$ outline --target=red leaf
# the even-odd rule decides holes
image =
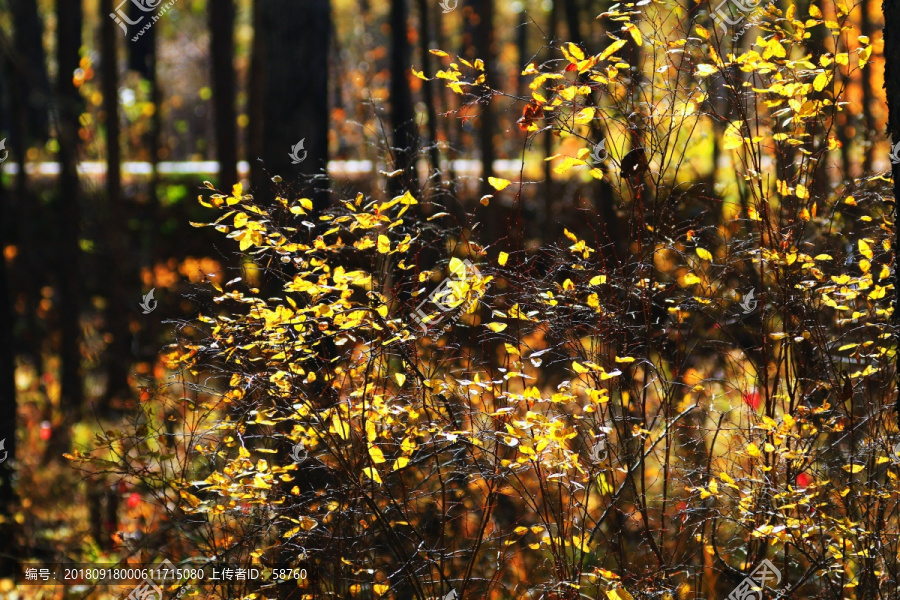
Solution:
[[[743,394],[742,397],[743,401],[755,410],[759,407],[760,403],[760,397],[757,391],[752,392]]]

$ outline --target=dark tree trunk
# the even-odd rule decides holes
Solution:
[[[434,81],[422,81],[422,87],[423,101],[425,105],[427,116],[428,138],[427,142],[431,170],[429,176],[435,175],[440,178],[439,152],[437,145],[438,131],[434,89]],[[429,13],[430,6],[426,0],[417,0],[419,19],[419,26],[420,58],[423,70],[428,77],[433,73],[431,55],[429,51],[432,43]]]
[[[236,102],[235,97],[236,83],[233,63],[234,45],[235,6],[233,0],[228,0],[208,5],[212,66],[213,98],[214,103],[216,155],[219,165],[219,185],[222,190],[229,191],[238,180],[237,165],[237,133],[235,108]]]
[[[528,32],[529,22],[527,13],[524,8],[516,16],[518,24],[515,35],[517,51],[517,68],[516,91],[517,96],[522,97],[526,96],[527,92],[528,76],[522,74],[526,67],[526,62],[529,58],[528,51]]]
[[[416,160],[418,153],[418,135],[412,96],[408,78],[411,64],[411,51],[408,32],[408,0],[391,0],[390,17],[391,39],[390,72],[390,85],[389,89],[391,108],[392,140],[392,153],[395,169],[403,169],[402,175],[388,179],[388,190],[393,195],[398,195],[407,190],[417,196],[419,186],[416,170]]]
[[[583,44],[584,40],[581,31],[581,26],[580,11],[577,0],[564,0],[565,15],[570,39],[570,41]]]
[[[38,223],[42,222],[40,201],[28,190],[28,178],[26,170],[27,151],[31,143],[43,143],[47,137],[47,114],[50,95],[42,43],[42,25],[34,0],[15,0],[9,3],[15,30],[15,38],[9,41],[3,31],[3,47],[9,80],[8,107],[10,114],[7,130],[9,135],[7,149],[19,164],[13,187],[20,227],[17,232],[22,250],[19,259],[23,272],[29,273],[22,287],[21,296],[25,306],[25,331],[23,337],[23,358],[34,364],[38,371],[42,371],[42,342],[43,332],[36,317],[36,309],[41,297],[40,289],[49,282],[39,275],[48,258],[44,249],[24,241],[38,238]]]
[[[131,395],[128,379],[128,372],[131,360],[129,322],[127,313],[128,301],[126,289],[127,265],[126,223],[122,204],[120,126],[118,108],[118,81],[117,40],[119,29],[115,22],[107,16],[113,12],[113,0],[101,0],[101,84],[106,132],[107,166],[107,210],[105,230],[110,269],[108,284],[107,329],[111,339],[106,351],[107,377],[107,390],[98,408],[101,415],[108,415],[115,401],[125,402]]]
[[[15,438],[17,409],[16,394],[14,379],[15,369],[15,355],[12,341],[14,316],[12,307],[7,267],[5,259],[0,255],[0,442],[2,446],[0,452],[0,502],[0,539],[5,540],[7,544],[6,552],[0,553],[0,578],[12,578],[16,571],[14,518],[16,496],[13,487],[13,474],[12,465],[15,458],[16,442]],[[0,249],[6,246],[6,222],[8,224],[9,212],[5,188],[0,179]],[[8,80],[2,79],[0,85],[6,85]]]
[[[870,61],[866,68],[862,69],[860,73],[862,88],[863,116],[865,124],[865,136],[866,144],[863,155],[863,175],[867,176],[871,172],[872,164],[873,146],[872,141],[876,131],[876,123],[873,111],[872,104],[875,94],[872,83],[874,67]],[[874,32],[871,20],[871,14],[872,4],[871,0],[863,0],[860,6],[861,14],[860,28],[863,35],[871,38]],[[844,177],[849,180],[849,173],[845,172]],[[848,147],[841,150],[849,151]]]
[[[553,202],[556,196],[555,183],[553,177],[553,170],[551,161],[543,160],[544,174],[544,209],[545,229],[548,239],[552,240],[555,227]],[[559,24],[559,11],[556,1],[551,7],[548,17],[547,33],[548,39],[544,42],[549,46],[555,42]],[[549,127],[543,134],[543,143],[545,158],[553,156],[554,131]],[[550,52],[545,53],[544,61],[549,59]]]
[[[892,145],[900,142],[900,4],[894,0],[883,0],[884,23],[884,51],[885,67],[884,86],[889,110],[888,130]],[[897,201],[900,196],[900,163],[892,163],[892,169],[894,200],[894,209],[895,231],[894,250],[896,254],[900,241],[900,228],[895,227],[898,214]],[[894,268],[895,285],[893,318],[896,325],[900,325],[900,269]],[[900,427],[900,393],[898,393],[896,404],[896,419]],[[900,355],[898,355],[898,366],[900,366]]]
[[[296,183],[305,177],[316,175],[310,195],[319,211],[328,205],[327,163],[328,155],[328,53],[331,37],[331,0],[308,0],[302,3],[291,0],[258,0],[260,4],[260,27],[256,32],[263,32],[264,58],[261,66],[265,70],[262,143],[265,166],[271,175],[280,175],[286,183]]]
[[[15,36],[14,43],[21,73],[25,81],[25,87],[17,87],[13,92],[21,95],[27,108],[27,121],[26,128],[36,141],[44,142],[48,136],[48,118],[51,101],[50,86],[46,68],[45,52],[43,46],[43,27],[39,14],[36,0],[10,0],[9,4],[15,27]]]
[[[496,73],[496,61],[497,51],[493,24],[494,0],[475,0],[473,4],[477,21],[473,28],[475,49],[478,57],[484,61],[486,83],[481,93],[486,95],[482,102],[482,109],[480,117],[479,139],[482,167],[481,195],[490,194],[494,189],[488,184],[488,178],[494,176],[494,163],[496,156],[494,144],[494,137],[496,130],[496,121],[491,105],[489,88],[500,85]]]
[[[161,110],[162,96],[159,84],[157,71],[158,57],[156,28],[152,27],[135,40],[128,42],[128,68],[138,72],[149,82],[150,92],[150,100],[154,108],[146,141],[151,165],[151,180],[149,188],[149,204],[155,207],[157,203],[158,169],[161,128]],[[147,22],[142,19],[158,19],[157,10],[145,11],[132,3],[128,5],[131,19],[139,22],[138,27]],[[154,215],[140,214],[141,222],[145,224],[145,230],[152,231],[154,235],[158,230],[159,223],[155,221]]]
[[[56,85],[57,112],[56,134],[59,142],[59,161],[60,171],[58,195],[56,199],[57,233],[57,281],[59,296],[61,385],[60,410],[63,426],[53,428],[45,459],[62,459],[62,453],[69,451],[69,425],[80,420],[83,403],[83,389],[80,370],[81,361],[79,320],[81,303],[79,266],[80,262],[79,234],[81,221],[78,172],[77,174],[79,117],[82,109],[81,97],[72,80],[74,71],[79,67],[79,51],[82,41],[83,10],[80,0],[57,0],[57,57],[58,71]]]
[[[265,48],[261,17],[262,13],[262,3],[266,0],[254,0],[252,18],[254,35],[251,50],[251,65],[248,80],[248,110],[249,124],[246,141],[249,166],[251,187],[255,190],[263,190],[265,173],[261,160],[264,152],[263,147],[263,141],[265,81]]]

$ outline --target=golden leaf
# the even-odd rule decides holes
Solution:
[[[511,181],[501,178],[489,177],[488,181],[491,186],[498,191],[501,191],[511,184]]]

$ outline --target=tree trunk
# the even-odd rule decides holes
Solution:
[[[238,180],[237,165],[237,138],[235,104],[236,81],[233,63],[234,45],[235,6],[232,0],[208,4],[212,65],[213,99],[214,103],[216,156],[219,164],[219,185],[222,190],[229,191]]]
[[[255,190],[261,190],[265,184],[265,171],[261,161],[263,154],[263,140],[265,81],[265,48],[261,17],[262,13],[262,3],[266,0],[254,0],[252,18],[254,35],[251,50],[250,69],[248,85],[248,111],[249,124],[246,141],[249,166],[251,187]]]
[[[493,24],[494,0],[477,0],[473,3],[476,8],[477,22],[474,28],[475,42],[475,47],[478,57],[484,61],[485,69],[485,85],[481,93],[490,94],[489,88],[500,85],[499,80],[496,76],[496,61],[497,51]],[[480,117],[479,141],[482,166],[481,195],[490,194],[494,189],[488,184],[488,178],[494,175],[493,167],[496,156],[493,137],[496,131],[496,120],[493,113],[490,95],[482,101],[482,111]]]
[[[101,84],[106,132],[107,166],[107,199],[106,232],[110,270],[110,276],[108,285],[107,328],[111,338],[105,358],[107,365],[107,388],[99,407],[101,415],[109,414],[115,400],[123,402],[131,396],[128,380],[131,353],[129,340],[130,336],[127,311],[128,301],[126,290],[127,266],[126,222],[122,205],[120,127],[118,108],[118,73],[117,46],[118,26],[108,15],[113,12],[113,0],[101,0],[101,55],[102,59]]]
[[[404,173],[388,180],[388,188],[391,195],[396,196],[408,190],[417,196],[419,187],[416,169],[416,161],[418,153],[418,135],[412,96],[408,78],[411,62],[411,52],[408,33],[408,0],[391,0],[390,15],[391,41],[390,70],[390,84],[389,89],[391,108],[392,142],[392,153],[395,169],[402,169]]]
[[[875,93],[872,84],[874,65],[870,62],[868,67],[860,70],[862,89],[863,117],[865,124],[865,136],[866,143],[863,154],[863,172],[864,176],[871,172],[873,151],[873,137],[876,132],[876,122],[872,108],[872,102],[875,97]],[[861,14],[860,26],[862,35],[872,37],[874,31],[871,20],[871,14],[872,4],[871,0],[863,0],[860,6]],[[849,174],[845,173],[844,177],[849,179]]]
[[[885,69],[884,84],[889,112],[888,129],[892,145],[900,142],[900,65],[900,16],[900,4],[893,0],[884,0],[882,7],[884,15],[884,49]],[[894,248],[895,254],[900,243],[900,228],[895,227],[898,213],[896,206],[897,198],[900,198],[900,163],[892,163],[894,202],[895,233]],[[900,325],[900,270],[894,267],[894,290],[893,320],[896,325]],[[900,426],[900,393],[898,393],[896,403],[896,417],[899,428]],[[900,367],[900,355],[898,355],[898,367]]]
[[[60,335],[60,411],[63,426],[53,427],[44,461],[54,458],[62,460],[62,453],[70,450],[69,425],[80,419],[84,399],[80,368],[81,364],[80,337],[80,255],[79,238],[81,218],[79,191],[79,178],[77,173],[79,116],[82,108],[81,97],[72,80],[74,71],[79,68],[79,51],[82,41],[83,10],[80,0],[57,0],[57,57],[58,71],[56,85],[57,118],[56,131],[59,143],[59,162],[60,172],[56,211],[57,219],[57,280],[59,300]]]
[[[16,497],[13,487],[13,472],[12,465],[15,458],[17,409],[15,382],[15,356],[12,343],[14,315],[12,307],[6,259],[0,255],[0,442],[2,446],[0,452],[0,502],[0,539],[6,540],[8,545],[5,552],[0,553],[0,579],[13,577],[17,569],[13,515],[16,511],[14,505]],[[0,179],[0,224],[0,249],[6,246],[6,226],[9,213],[5,187]],[[3,79],[4,85],[9,80]]]
[[[423,101],[426,107],[428,134],[428,148],[430,167],[429,177],[435,175],[440,181],[440,174],[439,153],[437,145],[438,131],[434,89],[434,81],[422,81],[422,87]],[[432,63],[430,51],[432,40],[429,14],[430,4],[425,0],[417,0],[419,19],[419,26],[420,58],[423,71],[430,77],[432,73]]]
[[[10,0],[9,4],[15,27],[15,36],[14,43],[23,76],[26,84],[24,88],[17,87],[14,91],[22,96],[27,107],[27,129],[36,141],[46,141],[48,134],[48,118],[51,101],[50,85],[46,67],[45,52],[43,46],[43,27],[38,10],[36,0]]]
[[[552,241],[554,237],[555,223],[553,215],[554,210],[553,206],[556,192],[553,174],[552,162],[544,159],[543,163],[544,173],[544,215],[545,221],[543,231],[547,232],[547,239]],[[558,4],[554,2],[551,7],[548,17],[547,34],[549,39],[544,43],[551,45],[555,42],[559,25],[559,13]],[[543,145],[545,159],[553,155],[555,133],[552,128],[547,128],[543,135]],[[544,61],[551,59],[551,52],[546,52]]]
[[[296,183],[315,175],[310,192],[318,211],[328,205],[328,184],[326,175],[328,154],[328,55],[331,37],[331,0],[309,0],[301,3],[294,0],[259,0],[261,28],[257,32],[263,32],[265,83],[262,144],[265,167],[271,175],[280,175],[287,184]]]

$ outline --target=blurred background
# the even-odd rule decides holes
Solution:
[[[150,381],[167,376],[159,352],[198,310],[190,297],[195,285],[242,276],[253,282],[256,266],[236,258],[214,231],[190,227],[205,216],[196,199],[206,180],[225,193],[238,183],[261,199],[272,193],[276,174],[321,206],[331,197],[348,198],[359,192],[383,196],[410,184],[462,213],[477,210],[489,176],[521,176],[537,183],[522,191],[522,238],[535,247],[562,232],[582,228],[583,180],[554,174],[546,158],[584,145],[546,132],[528,138],[517,124],[529,92],[521,71],[530,63],[541,64],[551,56],[549,47],[560,40],[577,42],[589,53],[599,53],[607,43],[605,25],[596,17],[614,4],[608,0],[172,0],[0,0],[0,249],[0,436],[9,462],[0,468],[0,507],[12,498],[14,477],[19,509],[0,515],[0,548],[11,536],[13,522],[29,556],[98,555],[120,543],[122,514],[140,518],[141,500],[123,491],[84,482],[62,456],[140,401]],[[848,103],[835,132],[842,144],[829,175],[835,183],[889,168],[881,50],[882,6],[874,0],[859,0],[849,18],[862,33],[876,41],[871,66],[850,76],[842,99]],[[414,72],[434,75],[444,64],[435,47],[469,59],[484,58],[491,87],[503,93],[468,102],[437,81],[425,81]],[[719,159],[718,135],[704,136],[702,124],[692,142],[684,178],[722,184],[718,192],[726,196],[734,168]],[[685,14],[707,14],[708,2],[684,0]],[[0,578],[10,575],[9,552],[0,561]],[[407,169],[399,178],[384,175],[395,169]]]

